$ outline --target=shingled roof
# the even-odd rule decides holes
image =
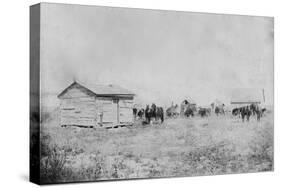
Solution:
[[[106,96],[123,95],[127,95],[134,96],[135,94],[126,89],[123,88],[117,85],[111,85],[113,84],[108,85],[92,84],[83,84],[83,85],[74,81],[73,83],[61,92],[58,96],[58,98],[59,98],[65,94],[70,88],[76,87],[80,87],[86,90],[90,93],[99,96]]]

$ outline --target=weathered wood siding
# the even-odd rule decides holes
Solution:
[[[91,126],[98,126],[109,127],[125,123],[133,123],[133,114],[132,110],[133,102],[133,97],[120,96],[116,95],[112,96],[97,96],[92,92],[85,88],[74,84],[64,91],[60,96],[60,124],[63,125]]]
[[[133,109],[132,111],[133,105],[133,100],[120,99],[119,102],[119,119],[120,123],[129,123],[133,122]]]
[[[97,113],[95,99],[94,97],[80,97],[82,98],[63,99],[61,100],[60,109],[61,125],[71,125],[90,126],[96,126],[97,124]]]
[[[116,99],[109,97],[98,97],[96,103],[97,101],[98,114],[103,114],[102,118],[102,122],[106,127],[107,123],[109,125],[127,123],[132,123],[133,121],[133,113],[132,109],[133,105],[133,100],[131,99]],[[99,122],[101,122],[101,119],[99,119]]]
[[[108,97],[100,97],[98,98],[97,99],[97,106],[99,115],[101,113],[102,113],[102,123],[109,124],[117,124],[117,103],[115,103],[113,99]],[[101,119],[99,120],[100,122],[101,120]]]
[[[89,126],[96,126],[97,124],[97,110],[95,96],[89,95],[88,91],[86,89],[79,87],[73,86],[75,87],[70,88],[62,97],[60,101],[60,124],[63,125],[68,125]]]

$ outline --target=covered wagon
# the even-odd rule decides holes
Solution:
[[[233,89],[230,104],[231,104],[233,108],[237,108],[245,106],[248,106],[252,104],[260,105],[264,103],[265,101],[264,89],[246,88],[236,88],[238,89]]]

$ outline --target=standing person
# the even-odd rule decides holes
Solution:
[[[225,104],[223,102],[222,106],[221,111],[222,109],[222,114],[225,115]]]
[[[245,111],[245,107],[242,107],[241,110],[241,114],[242,122],[244,122],[245,116],[246,115]]]
[[[133,108],[133,112],[134,120],[136,120],[138,109],[137,108]]]
[[[215,112],[217,116],[219,115],[220,111],[219,107],[217,105],[215,108]]]
[[[262,113],[259,107],[257,106],[256,105],[256,110],[257,120],[259,123],[261,116]]]
[[[251,109],[250,111],[249,106],[246,107],[246,112],[247,122],[249,122],[251,114]]]
[[[150,109],[149,105],[147,105],[145,111],[145,115],[146,123],[150,124]]]
[[[102,126],[103,126],[103,112],[102,111],[98,113],[99,119],[99,125]]]
[[[211,103],[212,112],[214,109],[215,104],[213,103]]]

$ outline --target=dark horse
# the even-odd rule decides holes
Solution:
[[[257,104],[251,104],[250,107],[251,112],[252,110],[253,115],[256,115],[257,117],[257,121],[260,121],[260,119],[263,115],[266,110],[266,108],[262,108]]]
[[[232,115],[235,116],[240,115],[241,109],[239,108],[234,108],[232,111]]]
[[[211,115],[211,109],[209,108],[201,108],[203,107],[199,108],[198,114],[202,117],[209,116]]]
[[[162,107],[158,107],[153,103],[150,108],[149,105],[147,105],[144,113],[145,113],[146,123],[150,124],[150,123],[153,117],[157,122],[160,118],[162,124],[164,121],[164,111]]]
[[[138,119],[136,118],[142,119],[145,111],[142,107],[141,109],[133,108],[133,111],[134,119]]]
[[[252,116],[252,111],[251,111],[249,106],[245,106],[247,107],[242,107],[241,112],[242,121],[244,122],[245,116],[247,120],[249,123],[250,119],[251,114]]]

